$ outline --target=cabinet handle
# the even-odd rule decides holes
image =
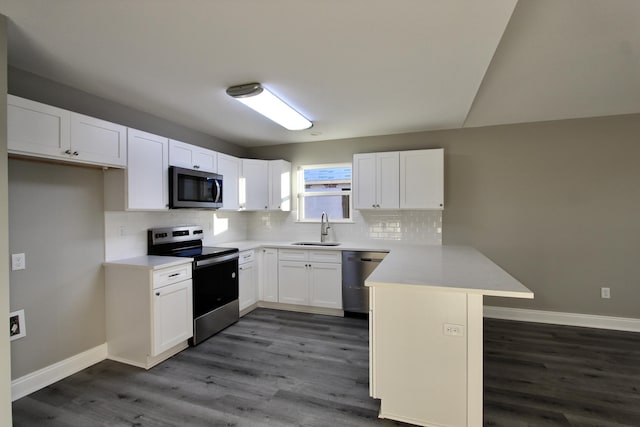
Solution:
[[[160,296],[160,292],[156,292],[155,294],[156,296]]]
[[[374,204],[372,204],[372,207],[374,208],[377,206]]]
[[[170,274],[169,277],[172,278],[170,277],[175,277],[180,275],[180,273],[172,273],[174,274]]]
[[[198,169],[201,167],[198,165],[194,165],[194,167],[193,165],[194,169]]]
[[[78,156],[79,155],[78,151],[74,151],[73,154],[74,156]]]

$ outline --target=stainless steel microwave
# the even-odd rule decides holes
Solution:
[[[172,166],[169,169],[169,207],[173,209],[180,208],[190,208],[213,209],[221,208],[223,205],[223,175]]]

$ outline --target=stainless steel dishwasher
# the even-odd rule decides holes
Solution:
[[[353,251],[342,251],[342,290],[343,310],[347,313],[361,313],[365,314],[369,312],[369,295],[368,288],[365,287],[364,282],[389,252]]]

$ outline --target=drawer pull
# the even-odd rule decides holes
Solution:
[[[181,273],[175,273],[171,274],[167,277],[171,277],[169,278],[179,276]]]

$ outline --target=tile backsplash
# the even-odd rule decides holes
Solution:
[[[182,225],[202,225],[204,230],[204,244],[211,246],[231,241],[252,240],[278,241],[283,242],[303,240],[317,241],[320,237],[319,233],[320,227],[319,223],[296,223],[296,212],[242,212],[220,211],[176,210],[168,212],[121,212],[109,211],[105,212],[105,257],[107,261],[145,255],[147,251],[147,232],[148,228]],[[359,242],[372,239],[381,240],[403,241],[411,243],[442,244],[442,211],[354,211],[353,223],[331,223],[329,241]]]
[[[331,223],[330,240],[337,241],[365,241],[370,239],[403,241],[413,243],[442,244],[442,211],[354,211],[353,223]],[[295,212],[253,212],[248,222],[248,239],[253,240],[267,240],[282,241],[305,240],[319,240],[319,223],[297,223]]]
[[[229,211],[176,210],[167,212],[123,212],[109,211],[105,212],[105,260],[123,259],[147,254],[147,230],[150,228],[183,225],[199,225],[203,226],[204,236],[203,241],[205,245],[212,246],[225,242],[243,240],[247,239],[247,217],[245,213]]]

